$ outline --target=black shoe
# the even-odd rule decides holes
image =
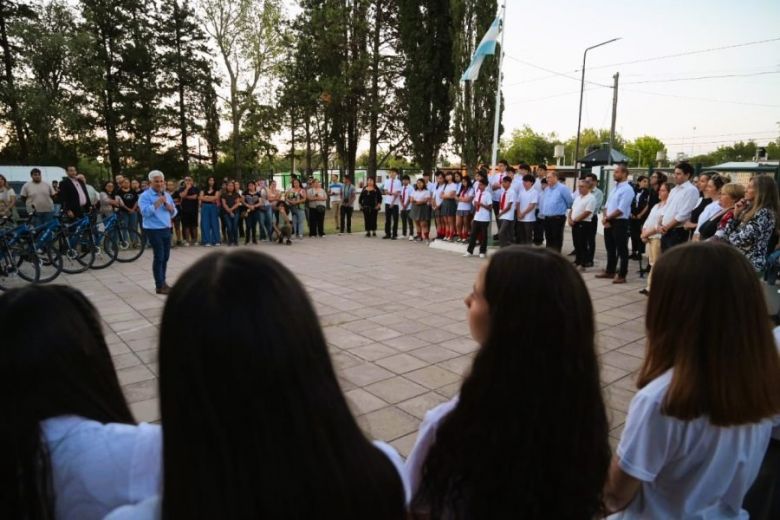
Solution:
[[[393,236],[392,235],[391,240],[397,240],[398,237],[397,236]]]
[[[372,232],[372,236],[375,237],[376,237],[376,232]]]
[[[370,232],[366,232],[365,238],[366,237],[371,237],[371,236]]]
[[[645,295],[649,295],[649,291],[645,288],[644,288],[640,290],[639,293]]]
[[[499,239],[498,234],[494,234],[496,235],[493,235],[493,240],[495,241]]]
[[[381,238],[384,240],[392,238],[388,235],[386,235]]]
[[[576,256],[576,250],[572,250],[569,254],[568,252],[568,256]]]

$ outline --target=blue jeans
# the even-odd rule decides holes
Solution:
[[[54,212],[37,212],[34,216],[31,223],[35,226],[42,226],[48,224],[54,220]]]
[[[203,245],[209,244],[211,245],[215,245],[220,242],[220,227],[218,219],[218,207],[214,204],[204,203],[201,207],[201,239]]]
[[[128,240],[128,238],[126,230],[137,230],[138,222],[138,213],[131,212],[121,211],[117,213],[121,232],[123,240]]]
[[[268,204],[263,208],[259,209],[259,219],[261,230],[265,232],[266,238],[270,242],[273,231],[273,218],[274,218],[272,205]]]
[[[306,218],[305,209],[299,206],[297,206],[292,209],[292,213],[293,235],[298,236],[302,236],[304,231],[303,224]]]
[[[165,286],[167,263],[170,255],[171,241],[171,228],[165,228],[163,229],[144,229],[145,235],[149,241],[153,251],[153,262],[152,266],[156,289],[159,289]]]
[[[238,222],[239,214],[236,212],[232,215],[226,212],[224,218],[225,216],[225,222],[227,237],[227,242],[230,244],[238,244]]]

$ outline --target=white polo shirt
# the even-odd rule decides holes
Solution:
[[[414,191],[414,187],[410,185],[402,186],[398,199],[398,204],[402,211],[405,210],[410,210],[412,206],[411,201],[411,196]]]
[[[514,209],[515,197],[515,193],[511,186],[509,190],[501,189],[499,195],[499,220],[514,221],[516,212]],[[514,208],[501,215],[500,212],[509,207]]]
[[[590,216],[582,220],[582,222],[592,222],[596,208],[596,200],[592,193],[589,193],[584,196],[582,196],[578,193],[573,202],[571,212],[571,218],[574,220],[586,212],[591,212]]]
[[[499,192],[501,188],[501,183],[506,173],[496,173],[488,176],[489,186],[492,192],[492,199],[494,202],[498,202],[500,196]]]
[[[468,188],[465,193],[462,193],[462,185],[458,190],[459,196],[458,198],[457,211],[469,211],[473,210],[473,203],[474,191],[475,191],[473,186]],[[468,200],[464,201],[460,200],[460,197],[463,197]]]
[[[400,205],[399,197],[402,186],[402,181],[397,178],[387,178],[383,184],[383,190],[385,194],[383,197],[383,203],[387,205]]]
[[[533,186],[528,190],[521,186],[517,203],[518,211],[524,211],[528,209],[531,204],[538,204],[540,192],[536,190]],[[519,220],[522,222],[535,222],[536,218],[535,211],[531,211]]]
[[[475,213],[474,220],[480,222],[491,222],[492,200],[491,192],[488,190],[483,191],[478,187],[475,191],[474,203]],[[484,207],[484,204],[490,204],[489,208]]]

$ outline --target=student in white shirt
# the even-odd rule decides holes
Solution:
[[[601,511],[602,486],[608,471],[610,456],[606,410],[600,387],[592,304],[581,276],[565,258],[547,249],[511,246],[498,250],[478,275],[472,291],[466,298],[468,322],[472,337],[480,346],[457,397],[427,412],[406,465],[412,494],[411,511],[412,518],[552,518],[596,518]],[[533,312],[528,312],[526,301],[534,302]]]
[[[444,239],[446,236],[446,227],[445,220],[442,215],[443,192],[445,187],[445,177],[443,172],[437,170],[435,177],[435,185],[433,189],[431,200],[431,205],[436,227],[436,239]]]
[[[588,259],[587,239],[590,235],[593,218],[596,208],[596,200],[590,190],[590,183],[585,179],[580,179],[577,181],[578,193],[573,202],[568,218],[568,223],[572,230],[576,254],[575,265],[579,266],[580,272],[585,272]]]
[[[610,511],[623,511],[622,518],[700,518],[737,519],[748,518],[742,507],[743,499],[757,474],[774,429],[776,434],[780,407],[780,362],[762,289],[753,269],[741,253],[725,244],[709,241],[666,250],[654,267],[654,284],[648,300],[647,323],[647,352],[638,377],[639,391],[631,401],[624,430],[611,466],[609,480],[605,490],[605,502]],[[713,319],[713,310],[727,309],[729,319]],[[691,326],[705,321],[707,326]]]
[[[448,241],[452,241],[455,236],[455,228],[457,209],[457,195],[459,184],[454,181],[454,175],[449,172],[445,174],[445,185],[441,194],[442,202],[440,207],[440,211],[445,228],[445,235],[443,240]]]
[[[533,241],[534,227],[536,220],[536,211],[538,203],[539,193],[534,187],[535,178],[530,174],[525,174],[522,180],[522,187],[519,189],[516,201],[517,210],[516,221],[516,242],[519,244],[529,244]]]
[[[397,177],[398,171],[392,168],[389,172],[389,177],[383,184],[383,200],[385,211],[385,234],[383,239],[397,239],[398,231],[398,224],[400,204],[399,197],[403,183]]]
[[[166,518],[362,518],[404,520],[406,490],[398,470],[400,459],[390,446],[372,444],[358,426],[340,389],[317,316],[303,286],[285,266],[268,255],[242,249],[231,254],[217,253],[201,258],[180,276],[166,303],[161,321],[159,360],[160,407],[163,425],[163,461],[162,510]],[[213,327],[217,322],[237,325],[233,328]],[[115,518],[140,518],[131,512]],[[238,324],[253,323],[249,329]]]
[[[472,224],[467,251],[464,256],[468,257],[472,256],[477,240],[481,241],[479,254],[480,258],[485,258],[487,251],[487,245],[491,220],[492,196],[488,186],[488,179],[481,175],[477,180],[473,202],[475,211],[475,215]]]
[[[689,233],[684,228],[684,224],[689,220],[691,213],[698,203],[700,196],[698,188],[691,183],[690,179],[694,171],[693,167],[688,162],[682,162],[676,165],[674,172],[676,186],[670,193],[661,228],[661,243],[663,251],[688,240]]]
[[[457,242],[463,242],[467,241],[474,213],[473,203],[474,193],[474,188],[471,180],[468,175],[462,177],[457,194],[456,232]]]
[[[508,174],[502,181],[502,186],[499,198],[499,214],[498,218],[499,232],[499,241],[500,247],[505,247],[513,243],[515,232],[514,226],[515,222],[515,192],[511,188],[512,179]]]
[[[415,186],[415,190],[411,196],[411,202],[412,206],[411,213],[411,217],[416,223],[418,234],[415,240],[429,242],[429,233],[430,215],[431,211],[430,204],[431,194],[427,188],[425,179],[417,179]]]
[[[409,175],[402,175],[402,186],[398,200],[399,204],[400,216],[402,224],[402,235],[405,239],[408,233],[409,241],[413,240],[415,235],[414,230],[414,221],[411,216],[411,211],[412,207],[411,196],[414,191],[414,187],[410,184],[411,180]]]
[[[657,186],[659,201],[653,207],[643,225],[641,235],[641,239],[647,244],[648,262],[651,268],[646,279],[646,286],[638,292],[645,295],[649,294],[653,273],[652,268],[661,256],[661,239],[660,228],[668,199],[669,194],[674,186],[672,183],[664,182]]]
[[[498,210],[499,196],[502,185],[503,178],[507,175],[508,162],[504,159],[500,159],[493,170],[492,169],[488,178],[490,191],[492,192],[492,205],[495,218],[498,219]]]
[[[34,285],[4,293],[0,297],[0,328],[2,335],[0,354],[1,407],[7,415],[0,430],[0,443],[3,462],[0,466],[3,498],[0,502],[0,518],[51,518],[79,520],[100,519],[116,507],[141,501],[159,492],[161,455],[160,426],[136,423],[123,395],[101,328],[98,312],[80,292],[67,286]]]

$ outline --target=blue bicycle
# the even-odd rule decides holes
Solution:
[[[8,290],[38,282],[40,278],[40,263],[33,244],[32,235],[25,224],[16,228],[0,230],[0,290]],[[8,219],[2,219],[0,225],[8,224]]]

